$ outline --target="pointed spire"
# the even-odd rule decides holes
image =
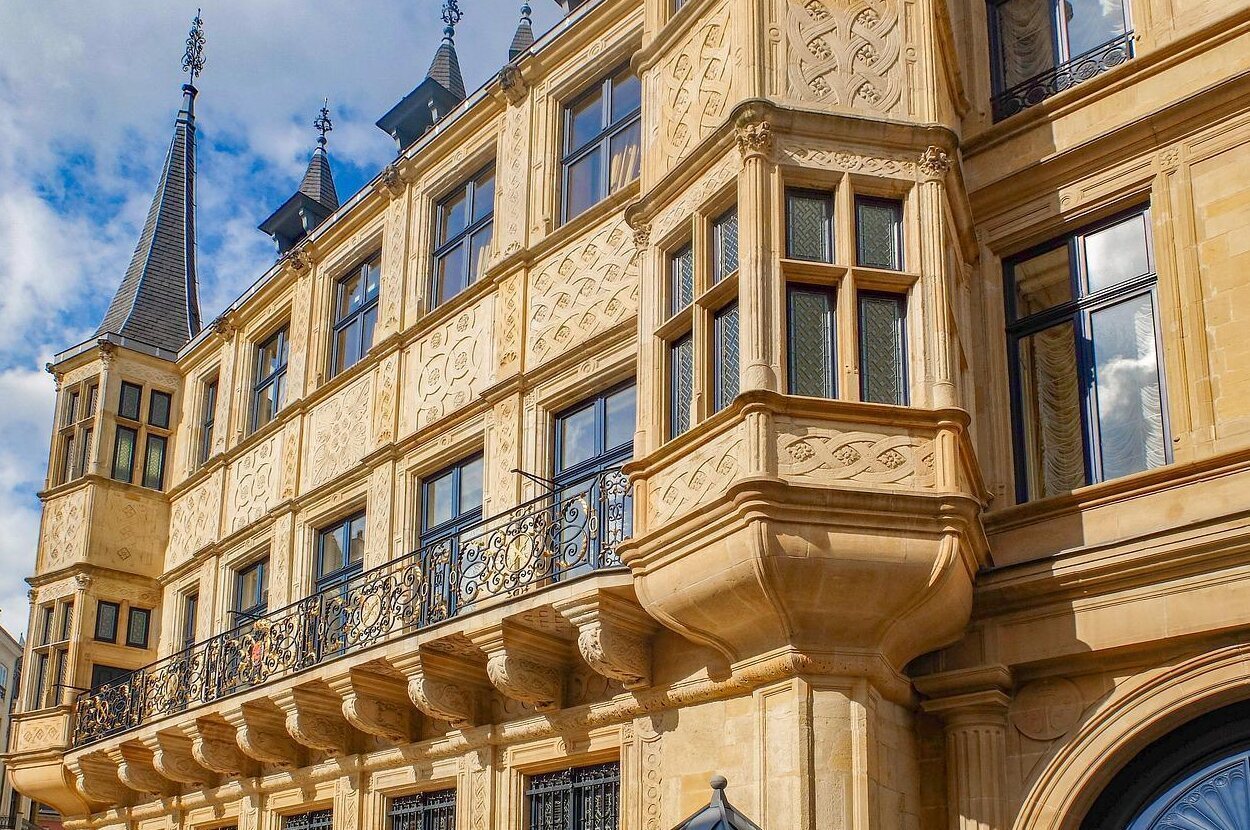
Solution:
[[[531,47],[535,40],[532,27],[531,8],[528,2],[524,2],[521,7],[521,18],[508,51],[508,62],[514,61]]]
[[[457,0],[444,0],[442,18],[445,24],[443,39],[436,51],[425,78],[420,84],[377,121],[376,125],[393,137],[400,152],[423,134],[466,97],[464,83],[454,43],[455,27],[463,17]]]
[[[443,31],[444,37],[433,58],[426,77],[437,82],[459,99],[463,100],[466,93],[454,41],[455,27],[464,16],[458,6],[458,0],[444,0],[442,15],[445,26]]]
[[[339,205],[326,146],[326,136],[333,128],[327,98],[312,126],[319,134],[307,168],[296,193],[258,226],[260,230],[273,238],[280,256],[299,242],[335,211]]]
[[[195,205],[195,133],[194,102],[197,92],[194,83],[205,65],[203,23],[198,9],[188,36],[182,65],[193,83],[183,84],[183,104],[176,118],[174,133],[152,203],[129,266],[96,335],[114,334],[175,353],[201,330],[196,263]]]

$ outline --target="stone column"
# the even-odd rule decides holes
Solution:
[[[740,335],[742,391],[764,389],[776,391],[779,385],[780,347],[777,327],[779,288],[778,268],[773,246],[774,211],[771,152],[773,141],[772,128],[761,112],[746,111],[737,124],[737,142],[743,161],[738,190],[738,214],[740,241],[739,304],[741,311]]]
[[[950,290],[951,275],[946,273],[946,258],[947,246],[955,243],[947,233],[945,203],[945,176],[951,165],[949,154],[935,146],[929,146],[921,156],[918,167],[924,179],[917,189],[921,231],[920,244],[921,285],[925,310],[926,354],[926,377],[930,391],[930,403],[935,408],[959,406],[954,374],[954,352]]]
[[[1006,765],[1007,695],[995,688],[926,702],[923,709],[943,719],[946,738],[947,799],[950,830],[1005,830],[1009,827]]]

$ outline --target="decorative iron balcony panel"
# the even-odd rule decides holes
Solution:
[[[994,121],[1002,120],[1120,64],[1133,57],[1133,32],[1129,31],[1044,73],[1040,74],[1001,93],[992,99],[992,112]]]
[[[617,546],[631,531],[631,496],[627,476],[611,469],[491,517],[453,537],[435,541],[386,564],[354,576],[271,613],[196,644],[81,696],[75,706],[74,743],[78,747],[177,712],[222,698],[466,613],[493,599],[510,597],[596,571],[621,567]]]

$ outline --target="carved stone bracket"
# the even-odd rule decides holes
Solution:
[[[952,164],[950,156],[942,149],[934,145],[930,145],[921,154],[918,164],[919,171],[928,179],[942,179],[951,168]]]
[[[460,656],[433,652],[423,647],[415,654],[392,663],[407,679],[407,689],[410,700],[422,712],[432,718],[448,721],[453,727],[462,729],[473,726],[477,721],[477,693],[478,679],[484,670],[480,661],[472,661]]]
[[[285,728],[287,733],[303,746],[337,754],[348,754],[352,736],[351,730],[342,713],[341,698],[324,684],[312,684],[307,686],[290,689],[275,698],[275,703],[285,714]]]
[[[378,180],[378,188],[391,199],[398,198],[404,192],[405,182],[398,165],[392,162],[384,168]]]
[[[620,681],[628,690],[641,689],[651,684],[651,639],[658,626],[636,603],[617,595],[601,591],[595,595],[555,604],[556,610],[578,629],[577,643],[580,654],[590,667],[605,677]]]
[[[181,732],[163,731],[144,741],[146,746],[152,751],[153,767],[164,777],[172,781],[189,784],[199,787],[209,786],[215,783],[216,775],[196,760],[193,753],[192,740]],[[230,745],[234,746],[232,739]]]
[[[418,737],[419,715],[412,707],[404,677],[366,668],[351,671],[348,677],[330,682],[331,687],[341,698],[341,710],[348,723],[362,732],[379,737],[396,744],[409,743]]]
[[[229,312],[225,312],[214,319],[210,326],[211,331],[213,336],[223,343],[229,342],[233,337],[237,329],[233,317]]]
[[[176,784],[158,773],[154,766],[152,751],[137,741],[129,741],[122,744],[110,753],[111,760],[117,763],[119,779],[128,787],[138,792],[162,796],[175,795],[178,791]]]
[[[197,720],[191,730],[191,740],[192,756],[197,763],[209,770],[226,775],[238,777],[249,775],[254,771],[254,763],[241,753],[238,745],[235,727],[222,720],[216,719],[202,718]]]
[[[529,87],[522,74],[520,68],[513,64],[506,64],[500,69],[499,78],[501,88],[509,103],[514,106],[518,105],[524,101],[529,91]]]
[[[128,806],[135,801],[134,792],[121,783],[116,762],[99,753],[92,753],[71,761],[69,767],[79,791],[88,801],[113,806]]]
[[[102,367],[106,370],[110,367],[114,358],[116,349],[116,345],[108,340],[102,338],[97,340],[97,346],[99,350]]]
[[[298,745],[291,739],[286,730],[286,714],[271,701],[266,699],[243,704],[240,710],[227,714],[227,718],[236,729],[236,742],[243,753],[254,760],[288,769],[300,767],[303,753]]]
[[[518,625],[505,622],[469,636],[487,656],[487,675],[493,685],[505,696],[529,705],[539,712],[555,711],[563,705],[565,680],[569,647],[564,640]]]
[[[290,250],[284,254],[282,258],[298,276],[307,272],[311,268],[312,262],[309,252],[301,246]]]

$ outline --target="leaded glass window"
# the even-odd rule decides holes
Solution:
[[[898,201],[857,196],[855,206],[856,214],[857,264],[866,267],[893,270],[902,270],[902,205]]]
[[[94,639],[105,642],[116,643],[120,611],[120,604],[101,600],[97,604],[97,612],[94,635]]]
[[[142,386],[122,381],[118,412],[119,417],[135,421],[139,420],[140,408],[142,396]]]
[[[737,206],[724,213],[713,222],[712,230],[713,236],[713,258],[712,283],[717,284],[727,277],[737,272],[739,265],[739,247]]]
[[[693,248],[688,244],[676,250],[669,258],[670,284],[670,295],[669,313],[670,317],[689,307],[694,297],[694,263]]]
[[[332,810],[324,809],[283,817],[283,830],[332,830]]]
[[[148,417],[148,424],[167,430],[170,421],[171,397],[169,393],[157,390],[151,390]]]
[[[904,299],[899,295],[864,293],[859,295],[860,398],[868,402],[903,405],[907,403],[904,339]]]
[[[788,258],[821,262],[833,262],[833,205],[832,196],[826,192],[790,189],[786,193],[786,254]]]
[[[388,811],[389,825],[388,830],[456,830],[456,789],[450,788],[441,790],[391,798]]]
[[[691,335],[686,335],[670,344],[670,438],[675,438],[690,429],[694,387],[693,346],[693,339]]]
[[[147,609],[131,607],[129,610],[126,639],[126,646],[144,648],[148,647],[151,610]]]
[[[641,83],[628,67],[622,67],[566,107],[564,112],[563,185],[563,221],[570,220],[638,177],[640,167],[641,111]]]
[[[719,411],[729,405],[737,395],[740,387],[739,366],[739,304],[735,301],[723,308],[714,318],[714,326],[715,349],[713,357],[714,371],[714,387],[713,391],[715,411]]]
[[[1104,222],[1037,247],[1004,262],[1008,284],[1008,335],[1012,380],[1018,498],[1023,501],[1062,493],[1086,484],[1111,479],[1164,465],[1170,460],[1158,335],[1156,288],[1148,207]]]
[[[159,490],[163,488],[163,477],[168,439],[164,436],[148,434],[146,440],[145,455],[143,469],[142,486]]]
[[[567,769],[529,777],[526,789],[529,811],[527,830],[619,830],[619,808],[620,768],[618,761],[599,765]]]
[[[835,295],[831,287],[792,285],[787,288],[788,368],[788,390],[790,394],[828,398],[836,397],[835,352]]]
[[[457,295],[485,273],[493,230],[493,212],[495,196],[495,172],[493,166],[480,172],[458,188],[437,206],[437,217],[434,278],[431,306],[437,306]]]
[[[119,425],[116,431],[112,476],[116,480],[130,483],[133,478],[136,448],[138,437],[137,429]]]

